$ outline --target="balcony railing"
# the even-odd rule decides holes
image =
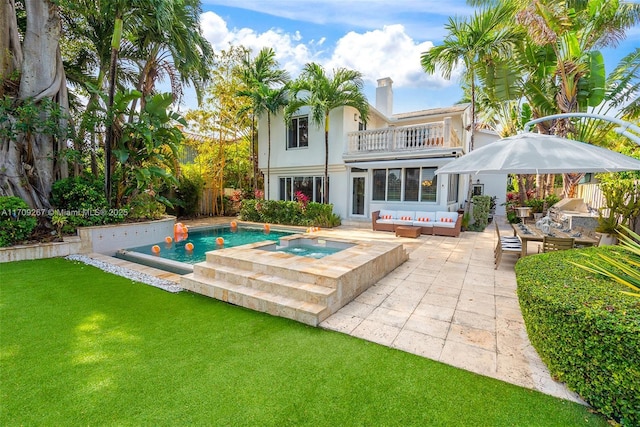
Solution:
[[[396,152],[419,151],[441,148],[461,147],[461,143],[456,131],[451,126],[449,120],[445,119],[446,121],[422,125],[377,129],[347,133],[348,141],[347,154],[383,152]]]

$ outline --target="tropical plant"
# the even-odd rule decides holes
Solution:
[[[582,112],[589,108],[615,105],[617,109],[637,96],[637,64],[631,55],[623,60],[620,66],[606,79],[603,57],[598,48],[614,45],[625,36],[625,31],[640,22],[640,4],[621,1],[596,0],[587,2],[570,2],[554,0],[540,0],[532,2],[509,1],[514,7],[514,19],[505,19],[503,24],[525,33],[509,56],[493,55],[489,59],[477,64],[481,81],[494,103],[517,100],[525,96],[535,118],[560,113]],[[552,133],[593,143],[597,143],[603,139],[595,134],[595,128],[607,132],[612,127],[589,120],[561,119],[550,123],[543,122],[537,125],[541,133]],[[581,174],[564,174],[564,194],[572,198]],[[471,2],[477,4],[495,4],[492,0]],[[547,189],[553,181],[549,178],[546,182]],[[546,191],[539,196],[550,193]]]
[[[267,155],[267,171],[266,198],[269,199],[270,187],[271,138],[271,121],[272,115],[276,114],[286,107],[289,101],[288,98],[287,86],[276,88],[271,88],[263,83],[254,83],[254,87],[245,91],[240,91],[239,95],[249,97],[251,108],[257,117],[265,113],[267,114],[267,134],[268,138]]]
[[[248,96],[251,100],[251,104],[244,113],[250,113],[252,126],[251,137],[251,154],[253,161],[253,191],[257,189],[258,166],[256,153],[257,149],[255,118],[261,114],[259,110],[264,109],[260,107],[262,98],[258,92],[264,92],[263,86],[272,89],[280,88],[290,80],[289,74],[284,70],[280,69],[273,49],[265,47],[253,59],[247,54],[242,64],[242,80],[246,87],[244,91],[238,93],[242,96]],[[269,146],[270,144],[270,134],[269,136]],[[269,170],[267,174],[269,177]]]
[[[175,169],[178,147],[184,136],[176,124],[186,125],[186,121],[178,114],[168,110],[173,101],[172,95],[164,93],[148,97],[143,109],[136,113],[137,119],[131,122],[123,123],[118,130],[119,136],[116,141],[113,152],[114,156],[118,161],[118,179],[116,206],[122,206],[127,198],[135,195],[141,191],[148,190],[153,193],[164,202],[169,202],[155,193],[154,187],[160,181],[166,181],[172,184],[177,184],[175,176],[171,171]],[[126,112],[131,100],[141,96],[140,92],[133,91],[118,93],[115,99],[114,111]]]
[[[56,228],[59,240],[63,238],[62,233],[63,228],[66,224],[68,222],[68,218],[65,214],[57,212],[53,214],[51,220],[52,223]]]
[[[620,291],[623,293],[632,296],[640,298],[640,236],[625,226],[621,226],[623,232],[618,231],[620,242],[618,256],[612,256],[602,253],[587,255],[588,259],[585,264],[571,263],[583,269],[609,278],[631,289],[631,291]]]
[[[329,76],[321,65],[314,63],[307,63],[297,80],[291,86],[291,99],[285,111],[285,118],[288,123],[296,111],[305,106],[310,107],[310,120],[319,127],[324,126],[325,153],[323,191],[323,203],[328,204],[330,200],[329,196],[328,179],[330,112],[337,108],[348,106],[356,109],[365,124],[368,118],[369,104],[363,92],[363,80],[360,72],[343,68],[333,69],[333,76]]]
[[[470,126],[471,136],[470,149],[473,150],[474,140],[476,108],[476,68],[491,55],[506,56],[510,55],[516,34],[503,24],[513,14],[513,7],[506,2],[501,2],[495,7],[487,8],[474,14],[470,20],[449,18],[449,22],[445,25],[445,29],[448,33],[444,40],[442,45],[435,46],[421,55],[421,63],[424,70],[431,74],[440,71],[445,79],[450,79],[453,72],[458,66],[461,61],[467,72],[464,79],[471,87],[471,122]]]

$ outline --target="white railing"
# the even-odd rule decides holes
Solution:
[[[435,123],[422,125],[369,130],[347,133],[348,145],[347,150],[348,154],[372,152],[389,152],[427,150],[434,148],[462,147],[460,141],[455,130],[451,128],[449,120]]]

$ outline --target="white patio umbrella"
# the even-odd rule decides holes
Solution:
[[[615,172],[635,170],[640,170],[640,160],[597,146],[557,136],[532,133],[523,133],[496,141],[462,156],[437,169],[436,174],[547,174],[605,172]]]

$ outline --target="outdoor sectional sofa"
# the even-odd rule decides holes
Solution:
[[[389,231],[394,232],[397,226],[412,226],[421,227],[421,234],[428,235],[439,235],[444,236],[459,237],[461,229],[462,216],[456,212],[439,211],[433,212],[409,211],[380,210],[372,212],[372,227],[374,231]]]

